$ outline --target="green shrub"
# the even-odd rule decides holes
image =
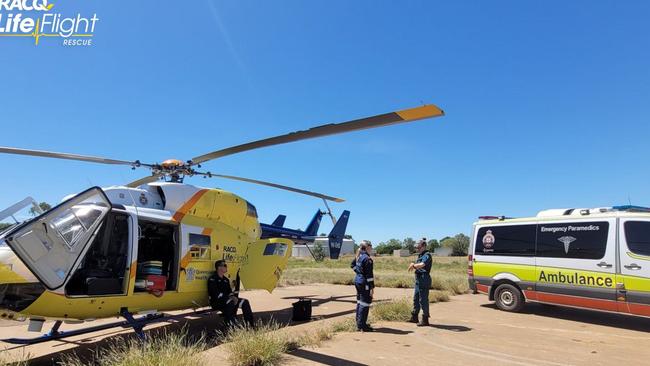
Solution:
[[[317,262],[322,262],[326,257],[325,249],[324,249],[323,245],[319,242],[318,242],[314,245],[312,253],[314,258]]]

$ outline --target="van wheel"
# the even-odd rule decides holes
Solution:
[[[515,286],[507,283],[499,285],[495,291],[495,296],[496,306],[500,309],[505,311],[516,312],[520,311],[524,305],[525,301],[522,292]]]

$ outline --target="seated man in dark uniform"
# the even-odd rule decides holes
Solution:
[[[216,272],[208,280],[208,291],[211,307],[215,310],[221,311],[227,325],[232,325],[235,319],[238,307],[242,309],[244,319],[249,326],[254,326],[254,320],[252,310],[248,300],[238,298],[238,291],[233,291],[230,284],[229,278],[224,275],[227,273],[227,263],[223,260],[219,260],[214,263]]]

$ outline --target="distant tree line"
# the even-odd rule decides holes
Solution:
[[[462,232],[452,237],[447,236],[439,240],[435,239],[428,240],[427,244],[427,248],[430,252],[434,252],[436,248],[444,247],[452,249],[452,255],[457,256],[464,256],[468,253],[470,238]],[[378,254],[392,254],[394,250],[407,249],[412,254],[416,252],[415,247],[417,241],[410,237],[408,237],[403,240],[391,239],[385,242],[380,242],[373,250]]]

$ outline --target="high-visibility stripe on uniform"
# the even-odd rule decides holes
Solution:
[[[370,277],[365,279],[367,280],[365,281],[370,282],[374,282],[374,278],[372,277]]]
[[[364,302],[360,300],[357,301],[357,302],[360,306],[365,307],[370,307],[371,305],[371,304]]]

